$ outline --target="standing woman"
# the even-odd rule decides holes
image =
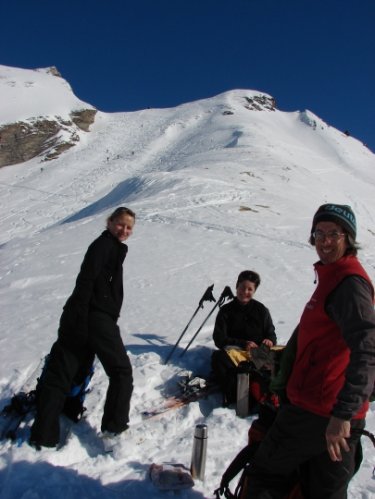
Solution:
[[[67,300],[61,317],[57,340],[52,347],[45,372],[38,393],[36,418],[31,430],[30,444],[37,448],[41,446],[54,447],[59,443],[59,418],[74,378],[82,367],[91,365],[96,354],[109,378],[109,382],[101,425],[101,431],[119,434],[128,428],[130,404],[133,387],[132,367],[121,337],[117,323],[123,299],[123,262],[129,248],[124,243],[132,233],[135,222],[135,213],[128,208],[119,207],[108,217],[106,230],[89,246],[80,269],[72,295]]]

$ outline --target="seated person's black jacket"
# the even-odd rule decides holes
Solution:
[[[275,330],[269,310],[260,302],[253,299],[246,305],[241,304],[236,298],[229,303],[222,306],[217,315],[213,335],[213,339],[217,348],[223,348],[228,345],[234,345],[239,347],[245,349],[247,341],[253,341],[259,346],[264,339],[269,339],[276,345],[276,337]]]

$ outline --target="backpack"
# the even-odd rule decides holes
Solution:
[[[91,363],[82,364],[74,378],[69,393],[66,398],[62,412],[65,415],[74,422],[78,422],[82,417],[84,413],[87,409],[84,406],[84,402],[86,395],[88,392],[88,386],[94,373],[94,365],[92,361]],[[49,355],[47,354],[42,372],[37,384],[35,392],[35,397],[38,398],[38,392],[42,385],[45,372],[47,368]]]
[[[249,487],[248,478],[251,468],[252,460],[257,449],[273,422],[276,416],[277,410],[272,403],[264,402],[259,409],[259,417],[253,421],[249,429],[248,436],[248,445],[241,450],[234,459],[223,474],[219,488],[214,491],[216,499],[223,497],[227,499],[247,499],[252,496]],[[298,474],[296,473],[295,480],[290,491],[285,495],[284,499],[304,499],[298,483]],[[241,472],[242,472],[233,494],[229,487],[229,482],[235,478]]]
[[[82,417],[84,413],[87,409],[84,405],[84,401],[87,393],[88,393],[88,386],[94,373],[94,368],[93,363],[91,366],[87,367],[79,372],[78,373],[72,383],[71,387],[70,392],[66,398],[63,410],[63,414],[64,414],[70,419],[74,422],[78,422]]]
[[[255,412],[260,404],[266,399],[272,399],[275,406],[279,405],[277,395],[271,396],[269,387],[273,373],[277,370],[280,356],[284,347],[278,346],[270,348],[263,344],[261,346],[251,349],[250,357],[248,352],[235,347],[227,347],[224,349],[216,350],[212,353],[211,364],[214,377],[217,379],[223,393],[223,406],[225,407],[236,402],[237,396],[237,375],[244,372],[249,374],[249,413]]]

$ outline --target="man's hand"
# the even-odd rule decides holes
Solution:
[[[350,421],[343,420],[333,416],[332,415],[327,426],[326,433],[327,449],[329,454],[332,461],[341,461],[342,459],[341,449],[347,452],[350,450],[349,446],[346,439],[350,437]]]

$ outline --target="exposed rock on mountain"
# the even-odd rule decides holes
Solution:
[[[95,117],[95,115],[97,111],[93,109],[83,109],[85,110],[76,111],[71,113],[71,118],[74,124],[78,126],[81,130],[88,132],[91,124],[94,123]]]
[[[50,160],[56,158],[64,151],[72,147],[80,140],[77,128],[88,133],[90,125],[94,122],[96,110],[82,110],[71,113],[71,121],[66,121],[58,117],[54,120],[46,119],[37,119],[26,122],[20,122],[0,127],[0,167],[14,164],[26,161],[34,157],[39,156],[44,160]]]
[[[247,104],[245,107],[250,110],[269,110],[274,111],[276,108],[276,102],[274,98],[266,95],[255,95],[252,97],[246,97]]]
[[[34,70],[21,70],[0,65],[0,83],[2,94],[7,97],[3,102],[0,112],[0,167],[16,164],[39,156],[44,161],[56,158],[64,151],[74,146],[80,139],[80,134],[89,132],[91,126],[94,122],[97,110],[76,98],[69,85],[61,76],[56,67]],[[35,102],[40,102],[40,113],[37,117],[33,112],[35,108]]]

